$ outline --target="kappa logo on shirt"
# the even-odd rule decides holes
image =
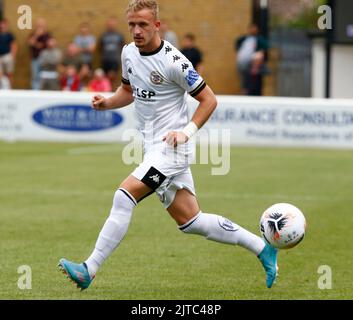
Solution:
[[[160,187],[165,180],[166,178],[166,176],[154,167],[151,167],[141,181],[146,185],[149,187],[154,191]]]
[[[184,62],[181,66],[182,68],[182,72],[183,72],[189,68],[189,64],[185,63]]]
[[[173,61],[174,63],[179,60],[181,59],[181,57],[177,55],[174,55],[173,57]]]
[[[150,180],[151,178],[155,183],[159,184],[160,178],[160,177],[157,173],[156,175],[150,176]]]

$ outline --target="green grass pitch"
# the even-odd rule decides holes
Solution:
[[[265,274],[257,258],[242,248],[210,242],[200,237],[182,234],[154,195],[140,203],[135,210],[128,234],[120,246],[103,266],[90,288],[80,293],[58,270],[57,264],[61,256],[79,262],[90,254],[100,230],[110,210],[113,194],[117,186],[135,167],[123,165],[121,158],[122,145],[53,144],[47,143],[0,143],[0,299],[218,299],[222,300],[255,299],[353,299],[353,256],[352,252],[353,226],[353,152],[303,149],[232,148],[231,153],[231,172],[226,176],[211,176],[211,165],[196,165],[192,167],[199,201],[203,212],[222,214],[259,235],[259,218],[264,209],[277,202],[290,202],[302,209],[306,216],[308,225],[306,237],[298,247],[279,253],[280,272],[276,285],[270,290],[265,287]],[[29,265],[32,271],[32,290],[18,289],[18,268],[22,265]],[[318,270],[321,265],[329,265],[332,271],[332,289],[322,291],[318,287],[319,275]]]

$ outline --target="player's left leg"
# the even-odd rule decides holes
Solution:
[[[271,287],[276,277],[277,269],[277,251],[265,243],[264,240],[229,220],[221,216],[215,214],[203,213],[200,209],[196,197],[185,189],[177,190],[174,200],[167,210],[177,223],[180,230],[187,234],[203,235],[206,239],[228,244],[238,245],[254,253],[261,261],[265,269],[267,276],[266,283],[268,287]]]

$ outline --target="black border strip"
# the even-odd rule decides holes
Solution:
[[[194,97],[198,95],[204,88],[205,90],[206,84],[206,83],[204,80],[197,88],[189,93],[192,97]]]
[[[130,85],[130,81],[124,78],[121,79],[123,80],[121,80],[123,84]]]
[[[198,215],[195,219],[186,225],[180,227],[178,228],[182,231],[189,227],[190,226],[197,220],[198,220],[198,219],[200,215]]]
[[[135,205],[137,205],[137,202],[131,197],[133,196],[131,196],[123,189],[119,188],[118,190],[122,191],[134,204]]]
[[[140,55],[143,56],[149,56],[154,55],[160,52],[162,49],[164,45],[164,40],[162,40],[161,43],[161,45],[155,50],[151,52],[140,52]]]

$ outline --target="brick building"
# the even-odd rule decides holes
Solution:
[[[168,0],[160,0],[161,18],[167,20],[170,26],[177,34],[180,40],[184,34],[191,31],[197,36],[199,48],[204,52],[205,71],[203,76],[217,94],[234,94],[239,93],[239,82],[235,70],[235,58],[233,46],[234,39],[245,32],[252,18],[252,1],[248,0],[231,1],[227,0],[182,0],[178,1]],[[60,46],[63,50],[66,45],[78,32],[78,26],[80,22],[87,21],[91,23],[93,32],[98,38],[103,31],[106,19],[113,14],[121,21],[120,29],[128,41],[131,41],[125,21],[125,9],[129,0],[104,0],[100,1],[90,0],[27,0],[26,4],[32,8],[33,18],[33,25],[38,17],[43,17],[47,19],[49,29],[57,39]],[[2,0],[4,7],[4,16],[10,21],[10,25],[19,43],[19,54],[17,58],[15,81],[16,88],[29,88],[30,78],[29,51],[27,44],[27,38],[30,32],[29,30],[19,30],[17,26],[18,15],[18,7],[23,4],[23,0]],[[98,52],[95,56],[95,66],[99,65]]]

